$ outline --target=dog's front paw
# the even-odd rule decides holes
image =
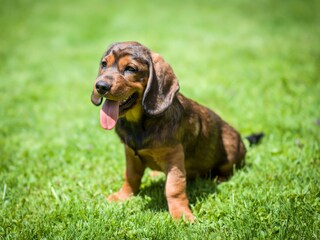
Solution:
[[[171,213],[172,218],[176,219],[180,219],[182,218],[187,221],[193,223],[196,219],[196,217],[194,216],[189,208],[180,207],[176,207],[176,208],[170,210],[170,215]]]
[[[107,201],[110,202],[124,201],[131,197],[133,195],[128,193],[127,193],[120,191],[115,193],[114,193],[106,197]]]

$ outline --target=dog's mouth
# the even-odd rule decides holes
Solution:
[[[138,94],[137,92],[126,98],[122,100],[118,101],[117,101],[106,99],[100,111],[100,123],[103,129],[110,130],[114,128],[119,117],[119,116],[124,115],[126,111],[133,107],[135,104],[138,98]]]

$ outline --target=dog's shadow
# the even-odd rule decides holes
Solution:
[[[147,200],[145,207],[153,211],[167,211],[168,209],[167,203],[164,192],[165,190],[165,180],[164,175],[155,179],[149,178],[143,182],[138,195],[143,198]],[[213,194],[217,192],[217,187],[219,183],[211,178],[205,179],[199,179],[201,178],[193,180],[188,180],[187,185],[187,195],[189,200],[189,204],[192,205],[196,204],[198,200],[204,199],[208,196]]]

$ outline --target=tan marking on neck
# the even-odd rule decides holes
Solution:
[[[140,121],[142,114],[142,108],[141,103],[138,102],[134,107],[126,112],[125,116],[126,120],[132,122],[136,122]]]

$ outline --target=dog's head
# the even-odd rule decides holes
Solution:
[[[130,120],[134,121],[139,119],[143,113],[153,116],[157,116],[164,112],[171,104],[176,93],[179,89],[179,85],[175,75],[169,64],[158,54],[152,52],[142,45],[136,42],[113,43],[103,56],[100,62],[99,72],[95,82],[91,98],[92,103],[99,107],[105,97],[105,101],[100,112],[100,121],[103,128],[108,129],[112,129],[115,125],[119,117],[126,117]]]

